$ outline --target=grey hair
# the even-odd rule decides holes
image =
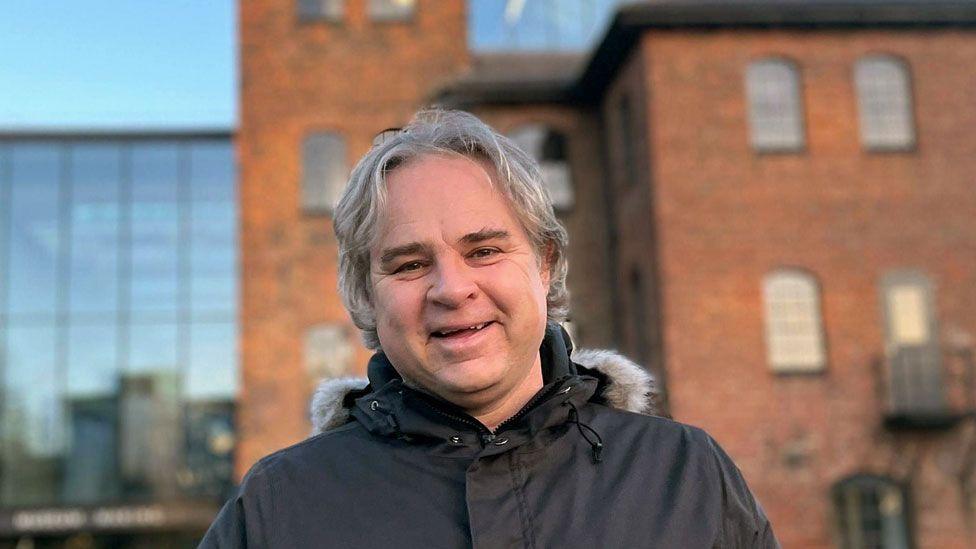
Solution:
[[[372,147],[353,169],[348,183],[335,209],[333,224],[339,247],[339,268],[338,287],[343,302],[356,326],[361,330],[364,343],[369,349],[380,349],[380,343],[377,335],[370,274],[370,251],[386,200],[386,177],[398,167],[412,160],[429,155],[458,155],[486,162],[494,168],[493,182],[507,199],[533,246],[538,259],[549,266],[550,285],[547,297],[547,316],[550,321],[563,321],[568,313],[569,296],[566,284],[568,235],[555,215],[537,162],[508,138],[498,133],[473,115],[462,111],[432,109],[419,111],[406,127]]]

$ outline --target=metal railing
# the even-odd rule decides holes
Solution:
[[[875,359],[875,369],[877,373],[879,400],[882,405],[885,424],[893,428],[947,428],[966,416],[976,416],[976,354],[972,348],[942,349],[935,347],[901,348],[890,353],[888,357]]]

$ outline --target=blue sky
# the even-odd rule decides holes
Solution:
[[[0,129],[232,128],[236,125],[237,95],[236,0],[0,0]],[[518,24],[509,27],[503,23],[507,0],[475,0],[470,3],[470,40],[473,48],[483,51],[515,47],[521,49],[565,49],[586,41],[588,25],[602,26],[616,0],[525,0]]]
[[[234,0],[3,0],[0,4],[0,128],[232,127],[236,118],[236,6]]]

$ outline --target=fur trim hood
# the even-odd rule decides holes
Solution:
[[[571,358],[574,363],[605,378],[605,383],[601,385],[601,391],[597,396],[610,407],[645,415],[660,415],[655,404],[657,390],[653,376],[645,369],[615,351],[582,349],[573,352]],[[342,425],[349,421],[351,404],[346,397],[351,393],[361,391],[369,384],[366,378],[339,378],[324,380],[318,385],[311,402],[312,436]]]

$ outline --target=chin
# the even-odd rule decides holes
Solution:
[[[441,369],[437,382],[440,387],[454,394],[469,394],[481,392],[491,388],[503,380],[505,376],[505,369],[503,364],[478,360],[474,360],[459,364],[447,365]]]

